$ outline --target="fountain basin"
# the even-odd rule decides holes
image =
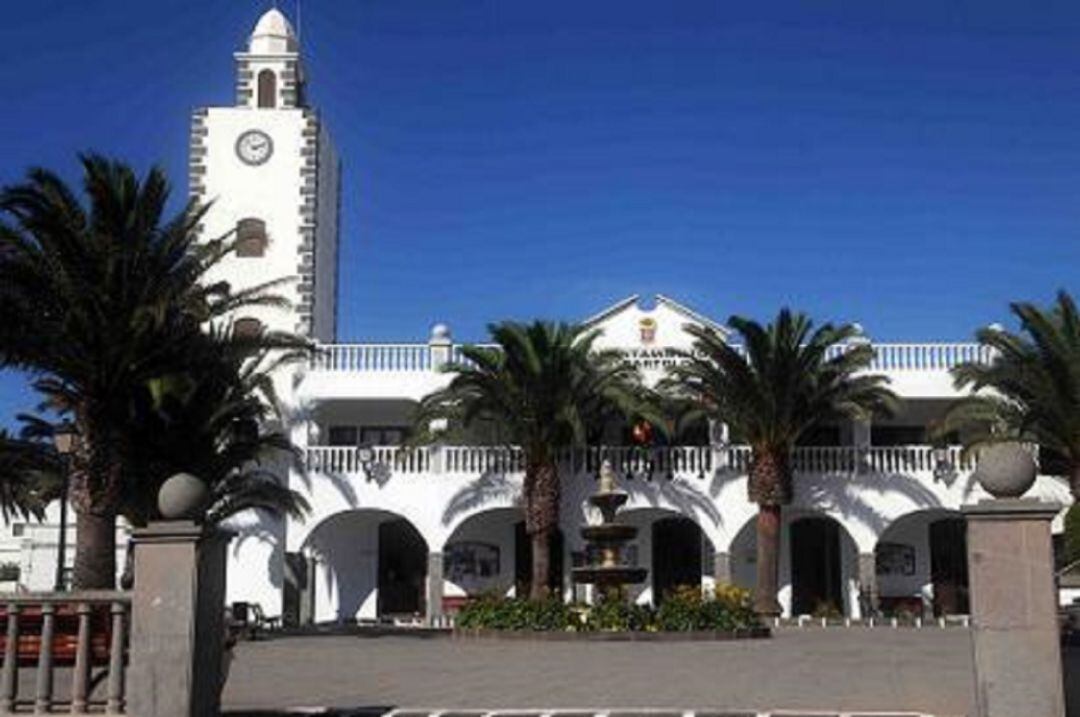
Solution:
[[[601,586],[607,586],[625,584],[640,584],[646,580],[648,569],[625,566],[587,566],[572,569],[572,579],[575,583],[590,584]]]
[[[610,510],[614,511],[625,504],[629,498],[629,494],[624,492],[602,492],[590,495],[588,498],[589,503],[599,508],[603,511]]]
[[[582,527],[580,533],[585,540],[598,543],[622,543],[633,540],[639,529],[635,526],[614,523]]]

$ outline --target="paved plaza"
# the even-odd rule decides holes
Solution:
[[[973,702],[970,634],[964,629],[846,629],[780,630],[773,639],[729,642],[667,642],[623,643],[454,640],[447,637],[338,635],[287,637],[239,645],[225,692],[225,708],[236,714],[267,714],[289,708],[490,710],[507,709],[610,710],[652,708],[735,714],[784,709],[823,713],[925,713],[940,717],[971,714]]]

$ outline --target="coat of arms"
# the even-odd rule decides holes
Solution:
[[[647,345],[653,343],[656,337],[657,323],[655,319],[649,317],[645,317],[639,320],[640,339],[642,343]]]

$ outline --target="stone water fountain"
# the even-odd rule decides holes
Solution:
[[[589,503],[600,510],[601,523],[582,527],[581,534],[589,548],[594,548],[600,562],[572,569],[572,580],[576,583],[596,585],[601,600],[622,596],[622,585],[643,583],[647,575],[647,569],[624,565],[622,559],[622,548],[636,537],[638,531],[636,527],[616,522],[616,513],[628,500],[628,493],[617,489],[615,472],[609,460],[605,460],[600,468],[599,489],[589,497]],[[594,552],[587,549],[587,555]]]

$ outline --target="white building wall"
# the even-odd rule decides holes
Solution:
[[[326,124],[320,121],[318,133],[318,152],[317,197],[314,294],[314,316],[313,337],[323,342],[331,342],[337,339],[337,304],[340,198],[340,178],[341,166]]]
[[[248,217],[261,219],[266,223],[268,243],[265,255],[260,257],[227,257],[208,277],[209,281],[227,280],[234,290],[283,279],[289,282],[274,289],[297,307],[300,302],[298,265],[300,241],[298,230],[302,220],[300,188],[304,156],[301,151],[306,144],[303,132],[307,124],[304,109],[265,110],[229,107],[208,108],[204,123],[206,155],[203,159],[203,200],[214,204],[206,215],[201,236],[207,239],[223,237],[234,231],[239,220]],[[251,129],[263,130],[273,139],[274,153],[264,165],[250,166],[236,157],[235,144],[241,133]],[[296,327],[294,309],[257,307],[244,313],[276,330],[293,331]]]
[[[0,563],[16,563],[21,570],[18,582],[0,582],[0,591],[52,591],[55,586],[56,571],[59,554],[60,519],[60,501],[55,501],[46,508],[44,518],[40,522],[32,516],[28,520],[16,515],[3,521],[0,527]],[[116,531],[116,579],[118,585],[125,566],[130,532],[123,519],[118,519]],[[76,550],[76,512],[69,505],[65,555],[65,565],[69,575],[74,566]]]

